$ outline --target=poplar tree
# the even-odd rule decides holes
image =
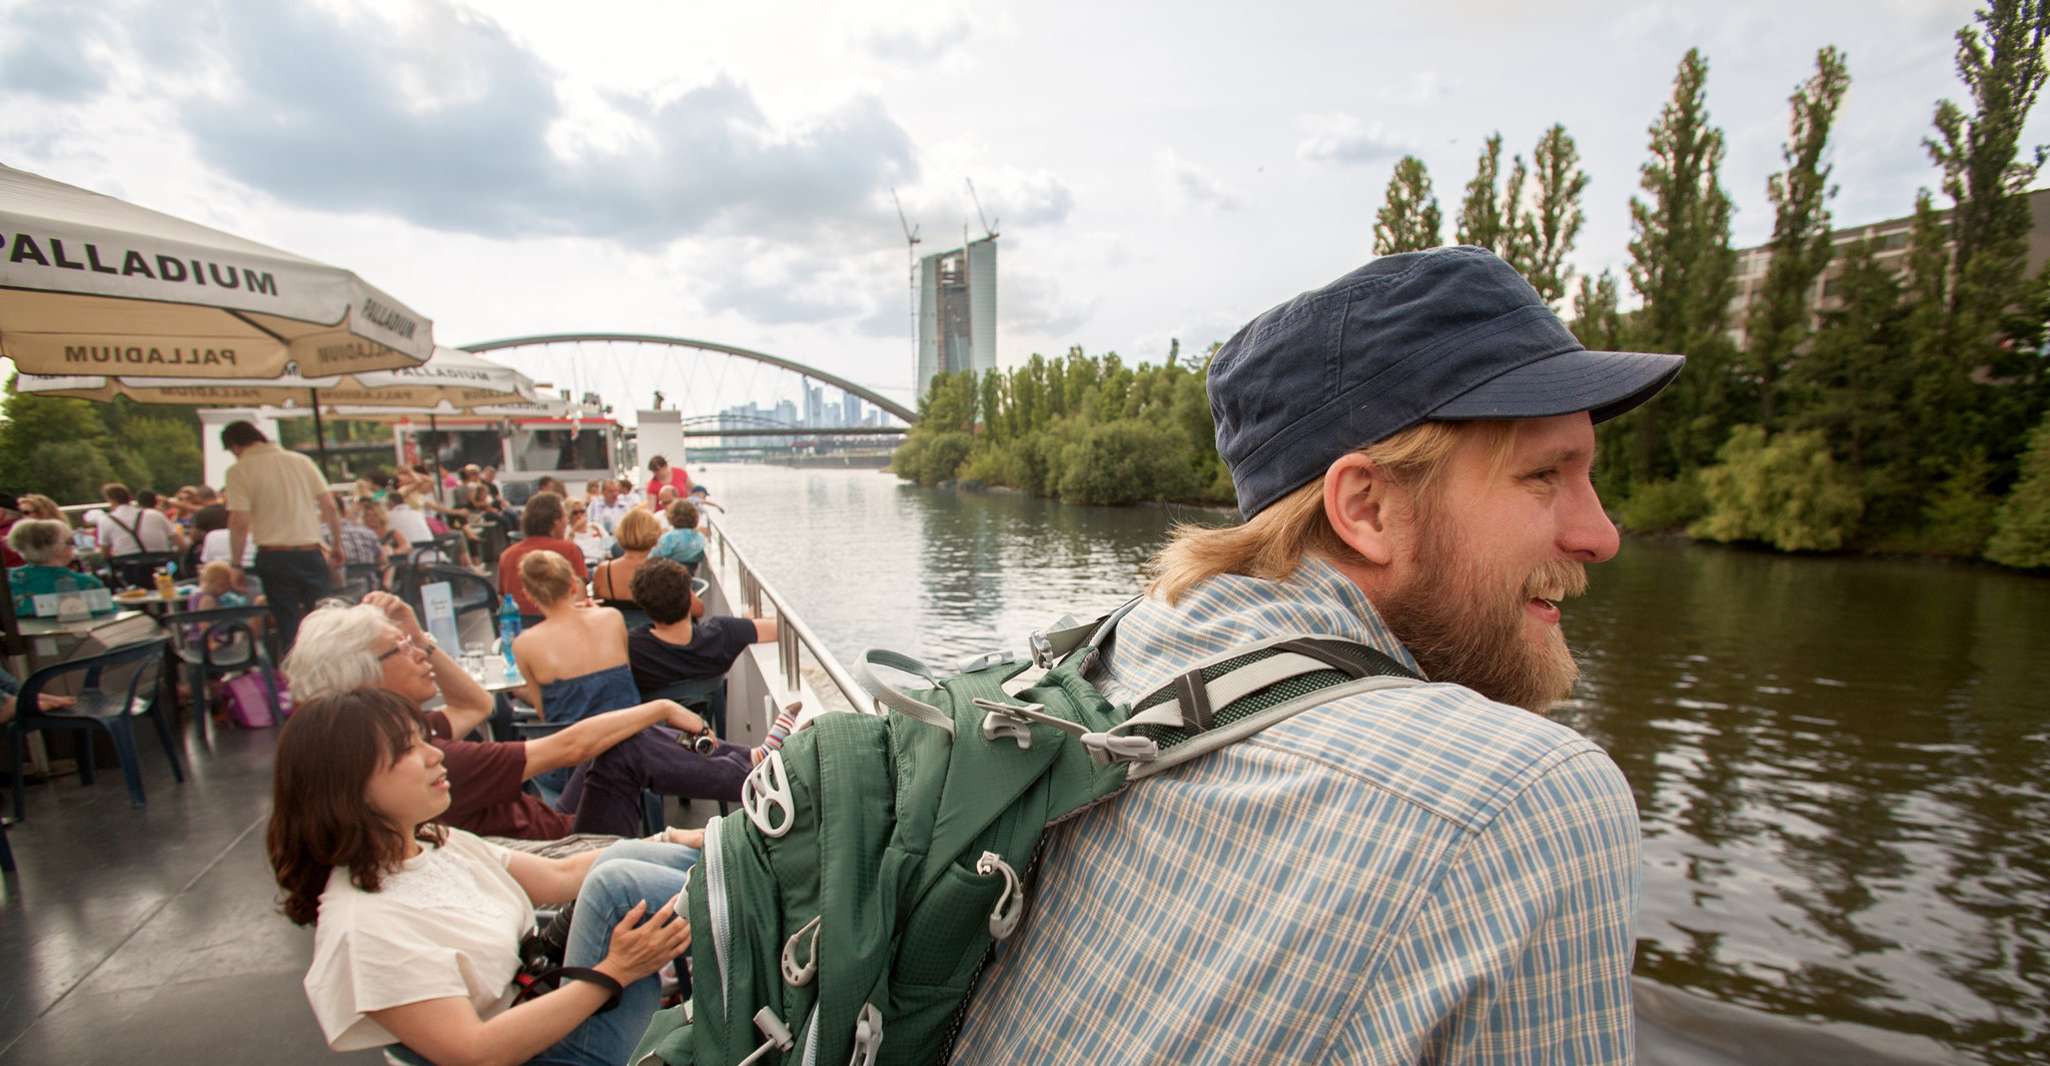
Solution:
[[[1488,137],[1478,159],[1475,175],[1467,184],[1456,229],[1456,243],[1481,247],[1499,251],[1505,235],[1498,186],[1502,137],[1497,131]]]
[[[1564,261],[1572,250],[1583,223],[1581,198],[1589,177],[1580,169],[1577,146],[1562,124],[1555,124],[1540,137],[1533,154],[1536,194],[1526,217],[1521,224],[1518,250],[1524,261],[1517,265],[1546,301],[1555,304],[1565,297],[1573,270]]]
[[[1946,99],[1937,104],[1934,121],[1936,135],[1924,141],[1931,158],[1942,170],[1942,190],[1952,202],[1948,230],[1952,251],[1946,340],[1946,398],[1965,407],[1969,417],[1948,428],[1958,450],[1949,456],[1953,465],[1975,449],[1995,460],[1994,481],[2001,484],[2014,474],[2013,456],[2044,408],[2043,362],[2022,336],[2041,327],[2018,314],[2030,300],[2030,282],[2025,273],[2032,220],[2027,191],[2050,153],[2043,145],[2025,150],[2020,139],[2046,77],[2044,46],[2050,27],[2050,4],[2043,0],[1989,0],[1957,34],[1956,67],[1969,95],[1968,108]]]
[[[1956,67],[1971,96],[1971,113],[1947,98],[1937,104],[1934,120],[1936,135],[1923,141],[1933,162],[1943,170],[1942,190],[1954,202],[1949,221],[1957,282],[1951,293],[1951,309],[1967,332],[1958,339],[1969,343],[1983,340],[2022,286],[2031,218],[2025,192],[2050,154],[2050,148],[2036,146],[2027,159],[2020,158],[2020,136],[2045,79],[2044,42],[2050,27],[2050,9],[2044,0],[1991,0],[1973,16],[1978,28],[1969,25],[1957,31]]]
[[[1415,156],[1405,156],[1397,165],[1389,183],[1384,204],[1377,213],[1373,251],[1377,255],[1429,249],[1440,245],[1442,215],[1424,163]]]
[[[1832,257],[1830,201],[1837,189],[1830,183],[1833,167],[1823,161],[1836,112],[1850,81],[1842,53],[1832,45],[1817,52],[1815,73],[1796,87],[1791,97],[1790,135],[1782,150],[1786,169],[1769,178],[1766,191],[1777,212],[1764,285],[1749,307],[1746,331],[1751,366],[1758,376],[1760,424],[1769,432],[1775,428],[1782,370],[1809,332],[1811,289],[1827,268]]]
[[[1724,150],[1723,132],[1710,125],[1704,98],[1708,64],[1699,49],[1690,49],[1679,65],[1671,97],[1650,129],[1651,158],[1642,167],[1640,185],[1648,198],[1632,198],[1629,280],[1644,302],[1639,335],[1650,351],[1683,353],[1691,359],[1688,371],[1661,395],[1626,416],[1634,421],[1631,473],[1635,481],[1660,478],[1710,458],[1718,444],[1728,401],[1728,343],[1722,334],[1733,284],[1734,254],[1729,246],[1730,200],[1718,181]]]
[[[1622,323],[1619,308],[1619,286],[1612,273],[1605,270],[1598,280],[1583,275],[1579,279],[1574,304],[1574,314],[1570,327],[1584,347],[1595,351],[1614,350],[1622,347]]]

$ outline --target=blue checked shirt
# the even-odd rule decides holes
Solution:
[[[1426,684],[1342,698],[1132,788],[1050,832],[1024,925],[991,959],[956,1046],[957,1064],[1258,1063],[1630,1063],[1634,1048],[1629,979],[1639,872],[1638,818],[1627,782],[1602,750],[1572,730],[1452,684]],[[1358,588],[1326,563],[1311,560],[1283,583],[1228,575],[1202,584],[1174,608],[1149,599],[1121,624],[1110,656],[1107,690],[1114,701],[1134,701],[1202,659],[1286,631],[1351,638],[1415,665]]]

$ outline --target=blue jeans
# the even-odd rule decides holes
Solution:
[[[592,967],[607,956],[613,927],[638,903],[646,900],[650,916],[671,900],[684,886],[688,870],[698,862],[699,851],[683,846],[628,839],[609,846],[595,860],[580,891],[565,952],[565,966]],[[553,1066],[620,1066],[635,1049],[660,1001],[660,981],[652,974],[626,987],[617,1008],[591,1017],[532,1061]]]
[[[332,593],[331,573],[324,555],[317,549],[285,550],[259,547],[252,569],[262,582],[268,606],[277,626],[277,648],[281,655],[291,650],[301,619],[312,610],[319,599]]]

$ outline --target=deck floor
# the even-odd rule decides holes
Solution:
[[[7,829],[19,869],[0,886],[0,1064],[123,1062],[249,1064],[380,1062],[375,1052],[338,1056],[326,1049],[300,984],[311,952],[311,932],[292,926],[278,911],[264,847],[275,733],[223,729],[210,752],[196,752],[187,733],[189,775],[178,785],[154,736],[140,736],[147,806],[132,808],[117,766],[102,766],[95,785],[84,786],[74,774],[28,788],[27,818]]]

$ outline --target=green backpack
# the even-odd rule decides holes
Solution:
[[[758,765],[743,787],[742,809],[707,824],[702,859],[689,875],[681,911],[692,923],[692,999],[656,1015],[630,1061],[635,1066],[730,1066],[778,1063],[922,1066],[948,1057],[975,982],[993,944],[1018,928],[1044,830],[1142,779],[1245,737],[1293,714],[1351,693],[1413,683],[1415,678],[1387,655],[1347,640],[1304,635],[1268,639],[1205,662],[1130,707],[1110,703],[1088,679],[1114,629],[1135,600],[1095,623],[1033,634],[1031,661],[988,655],[944,680],[912,658],[876,649],[864,652],[857,671],[886,714],[823,713]],[[874,677],[875,665],[923,677],[931,687],[903,692]],[[1003,687],[1034,666],[1046,671],[1019,692]]]

